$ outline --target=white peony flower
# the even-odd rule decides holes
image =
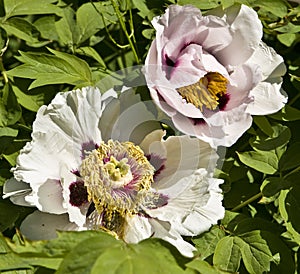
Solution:
[[[155,102],[167,115],[171,117],[174,124],[183,133],[195,136],[207,142],[212,146],[231,146],[252,124],[252,115],[264,115],[273,113],[281,109],[287,101],[285,93],[281,90],[282,78],[286,71],[282,57],[261,41],[262,35],[262,25],[255,11],[244,5],[240,6],[236,5],[223,11],[215,9],[214,14],[203,16],[200,10],[190,5],[185,6],[171,5],[162,16],[154,18],[152,23],[156,31],[156,38],[152,43],[147,56],[144,69],[146,80],[152,97]]]
[[[44,106],[39,110],[33,126],[32,141],[21,150],[16,166],[13,170],[14,178],[7,181],[4,187],[4,197],[10,197],[15,204],[36,206],[38,210],[26,217],[21,226],[21,232],[31,240],[55,238],[55,230],[80,230],[101,229],[128,243],[137,243],[142,240],[151,237],[161,238],[171,243],[185,256],[193,256],[194,247],[183,239],[182,235],[193,236],[205,231],[225,215],[222,203],[222,195],[219,186],[222,180],[212,178],[211,173],[217,159],[216,152],[207,144],[197,139],[186,136],[173,136],[166,139],[162,130],[158,129],[153,115],[132,91],[123,92],[118,100],[113,90],[102,95],[97,88],[88,87],[78,90],[58,94],[49,106]]]

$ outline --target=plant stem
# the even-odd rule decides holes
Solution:
[[[294,169],[287,174],[283,177],[285,179],[292,174],[296,172],[300,171],[300,166],[298,166],[298,167]]]
[[[122,29],[125,34],[126,37],[129,43],[131,49],[135,58],[137,63],[140,64],[140,60],[137,54],[135,47],[131,38],[127,31],[126,26],[117,4],[116,4],[114,0],[111,0],[112,5],[115,11],[119,21]]]
[[[261,197],[262,197],[262,193],[260,193],[262,192],[258,193],[255,195],[251,197],[237,206],[232,209],[231,211],[237,211],[246,206],[257,199]]]

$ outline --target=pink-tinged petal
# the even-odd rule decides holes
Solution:
[[[79,230],[79,227],[69,221],[67,214],[57,215],[45,213],[38,211],[36,211],[26,217],[22,223],[20,229],[22,234],[27,238],[31,240],[47,240],[52,239],[57,237],[57,230],[65,231],[74,230]]]
[[[287,96],[285,92],[281,88],[281,81],[272,83],[270,82],[262,82],[257,85],[252,91],[251,89],[250,95],[255,99],[247,107],[247,112],[253,115],[266,115],[274,113],[280,110],[287,102]]]
[[[240,65],[246,62],[257,48],[261,40],[263,32],[262,31],[262,25],[260,21],[256,12],[252,9],[244,5],[239,6],[235,5],[225,10],[223,18],[230,26],[230,30],[232,34],[233,40],[228,46],[221,50],[214,51],[213,53],[221,63],[225,66],[232,65],[230,66]]]
[[[221,111],[217,113],[215,119],[223,122],[222,128],[224,132],[223,138],[219,139],[214,139],[214,146],[224,146],[228,147],[232,145],[242,136],[245,131],[249,129],[252,123],[252,118],[250,114],[246,112],[246,105],[240,105],[240,106],[227,111]]]
[[[8,180],[7,180],[3,186],[3,194],[2,198],[5,199],[9,197],[11,201],[15,204],[23,206],[34,206],[33,204],[29,203],[25,200],[26,195],[28,195],[32,190],[28,184],[21,181],[18,181],[13,177]]]
[[[230,76],[231,82],[235,84],[231,85],[228,85],[228,89],[227,93],[229,97],[229,99],[225,106],[223,110],[229,110],[239,106],[245,103],[250,103],[252,100],[250,93],[250,89],[251,90],[260,82],[262,77],[260,67],[256,65],[251,66],[245,64],[239,67],[234,70]]]
[[[181,114],[177,113],[176,115],[172,116],[172,120],[176,128],[181,129],[179,130],[185,134],[187,134],[193,136],[195,136],[201,140],[210,144],[211,147],[215,148],[217,147],[219,142],[221,142],[225,135],[224,131],[222,126],[211,126],[206,123],[204,119],[195,119],[181,115]]]

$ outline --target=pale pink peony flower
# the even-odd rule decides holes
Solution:
[[[136,243],[150,237],[161,238],[171,243],[185,256],[193,256],[194,247],[183,239],[181,235],[194,236],[207,230],[224,216],[223,197],[219,186],[223,181],[212,177],[212,172],[218,155],[207,143],[189,136],[171,136],[166,139],[162,130],[157,128],[158,122],[154,121],[154,116],[147,108],[144,102],[130,90],[122,93],[119,99],[112,90],[102,95],[97,88],[87,87],[82,89],[57,94],[51,104],[40,108],[33,126],[32,141],[27,143],[18,156],[17,165],[13,169],[14,177],[6,182],[3,189],[5,199],[9,197],[15,204],[38,207],[36,211],[25,218],[20,228],[22,233],[31,240],[54,238],[57,230],[80,230],[103,229],[128,243]]]
[[[156,31],[156,37],[151,46],[145,62],[144,72],[151,95],[156,104],[170,117],[178,130],[197,137],[209,143],[214,147],[221,145],[230,146],[235,143],[238,139],[252,124],[252,115],[265,115],[273,113],[281,109],[288,99],[281,89],[282,77],[287,72],[282,57],[261,41],[262,37],[262,25],[255,11],[244,5],[230,7],[224,11],[218,10],[213,11],[215,15],[202,15],[200,10],[190,5],[185,6],[171,5],[162,16],[154,18],[152,23]]]

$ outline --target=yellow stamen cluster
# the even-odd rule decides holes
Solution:
[[[130,142],[121,142],[109,140],[107,143],[102,142],[98,149],[93,150],[83,161],[80,169],[80,173],[84,181],[88,194],[88,199],[94,203],[96,211],[93,214],[99,217],[94,217],[93,225],[93,229],[103,229],[110,232],[116,236],[122,238],[124,227],[125,217],[133,214],[137,214],[143,205],[153,198],[157,200],[157,193],[149,192],[153,179],[154,169],[145,156],[142,150],[137,146]],[[130,196],[123,188],[133,180],[138,180],[132,185],[133,189],[131,193],[134,197]],[[138,176],[133,177],[131,173],[130,161],[134,163]],[[115,155],[122,155],[124,158],[117,160]]]
[[[218,107],[219,103],[219,98],[225,94],[227,89],[228,80],[223,76],[219,73],[215,72],[209,72],[197,82],[193,84],[187,86],[181,87],[176,89],[177,91],[187,102],[192,104],[196,107],[203,111],[203,107],[204,105],[207,109],[214,110]]]

